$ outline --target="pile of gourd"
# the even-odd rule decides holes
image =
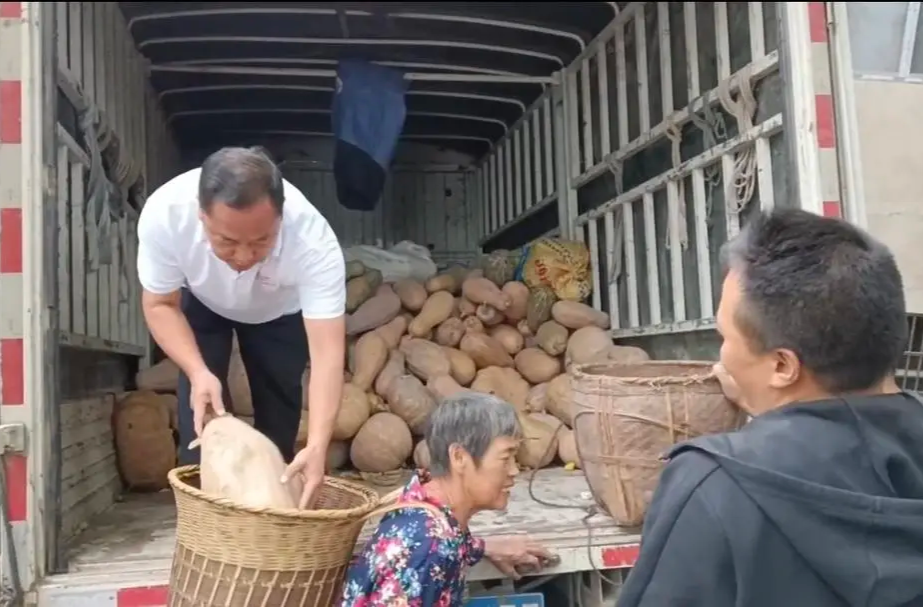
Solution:
[[[513,278],[510,264],[492,263],[489,257],[476,270],[455,265],[424,282],[407,279],[382,285],[380,273],[354,261],[347,265],[347,295],[348,371],[340,410],[333,433],[334,440],[349,444],[349,459],[361,473],[388,473],[412,463],[425,467],[430,456],[422,437],[429,417],[439,399],[467,390],[493,394],[516,406],[525,437],[517,458],[523,468],[543,468],[557,461],[579,467],[573,431],[573,407],[566,367],[571,364],[605,360],[638,361],[650,358],[643,350],[612,344],[608,315],[578,301],[558,301],[550,287],[531,288]]]

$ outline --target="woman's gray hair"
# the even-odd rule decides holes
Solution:
[[[522,433],[515,408],[507,402],[492,395],[475,392],[468,392],[441,400],[430,417],[425,437],[430,456],[430,473],[435,477],[448,475],[450,471],[449,452],[450,445],[457,444],[466,450],[478,465],[493,441],[501,437],[509,437],[520,438]]]

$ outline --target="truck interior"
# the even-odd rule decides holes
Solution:
[[[139,127],[100,100],[120,98],[118,74],[101,93],[102,68],[96,67],[96,104],[112,121],[113,141],[102,147],[109,180],[128,184],[136,211],[156,187],[225,145],[262,145],[271,152],[287,177],[325,214],[343,244],[393,244],[406,239],[430,247],[437,262],[472,261],[480,252],[517,248],[544,234],[584,239],[590,247],[594,275],[593,306],[611,313],[614,338],[646,348],[654,358],[714,356],[717,341],[710,329],[719,287],[718,249],[754,209],[783,203],[789,183],[777,168],[786,166],[776,3],[530,2],[427,3],[371,2],[226,3],[122,2],[118,3],[56,3],[83,7],[75,19],[73,8],[58,9],[58,30],[68,32],[57,53],[69,78],[59,78],[59,128],[76,143],[87,140],[85,98],[95,94],[87,79],[94,30],[101,38],[106,70],[143,69],[124,73],[125,81],[143,79],[140,100],[129,93],[122,104],[143,103],[146,121]],[[85,413],[62,413],[61,518],[55,573],[93,576],[116,571],[145,580],[152,568],[168,566],[174,542],[172,493],[122,494],[107,428],[92,439],[87,433],[99,421]],[[333,138],[330,113],[339,59],[364,59],[402,71],[408,83],[406,123],[381,203],[371,212],[351,211],[338,204],[332,172]],[[127,390],[140,349],[110,353],[100,366],[123,378]],[[65,354],[61,364],[70,386],[88,387],[86,358]],[[135,307],[129,338],[140,348],[150,340]],[[91,333],[74,319],[63,331]],[[142,145],[130,141],[132,129],[145,131]],[[581,512],[576,512],[573,525],[585,535]],[[136,50],[138,61],[121,62]]]

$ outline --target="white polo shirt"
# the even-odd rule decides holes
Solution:
[[[327,319],[337,317],[345,313],[345,266],[343,253],[336,236],[326,220],[296,187],[284,180],[284,202],[282,224],[276,244],[267,259],[245,272],[237,272],[214,255],[199,218],[198,187],[201,169],[193,169],[174,178],[157,189],[147,200],[139,217],[137,267],[139,280],[144,289],[155,294],[167,294],[185,286],[206,306],[221,316],[237,322],[258,324],[300,311],[307,319]]]

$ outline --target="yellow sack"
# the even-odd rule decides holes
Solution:
[[[584,242],[545,238],[539,238],[530,245],[522,270],[524,280],[529,287],[549,286],[560,300],[583,301],[592,293],[592,282],[590,276],[590,258],[588,249]]]

